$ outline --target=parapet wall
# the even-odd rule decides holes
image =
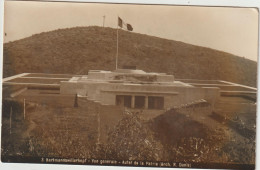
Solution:
[[[149,83],[158,82],[173,82],[174,80],[174,76],[172,75],[161,74],[153,73],[146,73],[141,70],[131,70],[127,72],[125,70],[123,71],[117,71],[113,72],[107,71],[103,71],[93,70],[95,71],[90,71],[88,75],[88,79],[99,80],[104,80],[102,81],[108,80],[118,80],[134,82],[144,82],[142,83],[151,82]]]

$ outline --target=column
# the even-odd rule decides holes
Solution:
[[[148,96],[145,96],[145,109],[148,109]]]
[[[135,108],[135,96],[132,95],[131,98],[131,108]]]

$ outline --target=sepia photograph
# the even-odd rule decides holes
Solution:
[[[184,6],[178,5],[69,2],[27,1],[11,1],[5,0],[4,4],[3,45],[1,127],[1,160],[4,164],[13,163],[23,163],[136,167],[222,169],[255,169],[256,155],[256,131],[258,36],[259,12],[257,8],[245,7]]]

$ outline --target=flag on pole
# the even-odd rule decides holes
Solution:
[[[118,19],[118,26],[122,28],[125,28],[123,26],[125,25],[127,30],[129,31],[133,31],[133,27],[129,24],[124,22],[119,16]]]
[[[122,28],[127,29],[129,31],[133,31],[133,27],[129,24],[124,22],[119,16],[118,18],[118,26]],[[118,51],[119,44],[118,37],[119,39],[119,35],[118,31],[119,33],[118,29],[119,30],[117,26],[117,45],[116,60],[116,71],[118,68],[118,53],[119,49]],[[126,28],[124,28],[125,25]]]

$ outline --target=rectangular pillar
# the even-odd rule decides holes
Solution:
[[[131,108],[135,108],[135,96],[131,96]]]

